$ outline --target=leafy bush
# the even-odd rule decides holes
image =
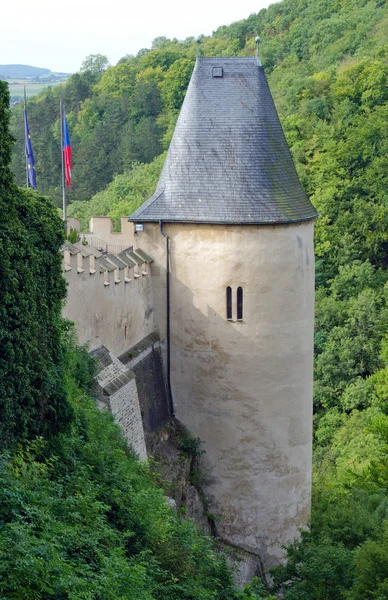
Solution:
[[[345,549],[342,544],[336,545],[324,540],[319,544],[305,542],[301,544],[297,542],[288,549],[288,561],[286,567],[280,567],[274,570],[275,581],[287,582],[287,587],[284,596],[286,600],[299,600],[303,599],[316,600],[342,600],[344,591],[351,581],[351,574],[352,556],[351,552]]]
[[[70,230],[67,236],[67,240],[71,243],[75,244],[76,243],[79,241],[79,236],[77,230],[74,228],[70,228]]]
[[[146,465],[140,463],[128,449],[117,426],[107,412],[101,412],[73,381],[72,387],[75,418],[69,431],[47,441],[38,438],[11,457],[3,456],[0,466],[0,521],[2,525],[0,536],[0,595],[9,598],[69,598],[104,598],[194,600],[210,599],[231,600],[238,597],[224,558],[213,551],[211,541],[198,533],[192,523],[178,519],[165,501],[162,490],[155,487]],[[78,351],[70,360],[72,367],[81,358]]]

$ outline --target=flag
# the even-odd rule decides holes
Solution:
[[[25,148],[27,168],[28,183],[32,188],[37,189],[35,167],[35,163],[31,139],[28,122],[26,104],[25,102],[24,111],[25,135]]]
[[[71,177],[72,163],[71,159],[72,155],[72,151],[68,129],[67,121],[65,112],[63,110],[63,146],[62,150],[63,152],[64,166],[65,172],[66,186],[70,188],[71,184]]]

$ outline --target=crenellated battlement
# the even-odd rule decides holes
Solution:
[[[63,267],[65,274],[73,271],[80,275],[86,273],[92,276],[97,275],[105,287],[113,284],[119,284],[123,282],[127,284],[139,278],[150,274],[149,264],[152,262],[152,258],[145,252],[140,249],[134,250],[132,246],[123,250],[118,254],[103,252],[92,246],[86,246],[79,242],[75,244],[66,241],[61,250],[63,254]]]
[[[111,217],[92,217],[89,221],[89,231],[85,232],[81,232],[79,220],[74,217],[67,217],[67,228],[69,233],[70,229],[75,229],[80,237],[81,240],[87,242],[87,244],[102,251],[114,254],[118,254],[129,247],[134,245],[135,238],[133,223],[129,223],[127,217],[121,217],[120,221],[121,223],[120,231],[115,232]]]
[[[68,284],[67,300],[63,312],[63,316],[75,322],[80,343],[88,343],[91,349],[103,344],[112,349],[115,354],[120,354],[152,332],[154,327],[150,264],[153,258],[142,250],[127,244],[113,244],[116,250],[120,247],[117,253],[102,249],[111,246],[104,239],[104,244],[98,248],[78,242],[74,244],[66,241],[62,248],[64,277]],[[99,234],[104,233],[98,224],[102,224],[106,232],[119,236],[119,241],[124,242],[129,236],[124,233],[113,233],[106,223],[112,224],[111,219],[97,218],[97,229]],[[74,228],[74,222],[68,222],[68,226]]]

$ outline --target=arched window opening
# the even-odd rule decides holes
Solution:
[[[238,286],[237,291],[237,320],[241,321],[242,319],[243,321],[243,288]]]
[[[226,308],[227,320],[232,320],[232,289],[229,285],[226,289]]]

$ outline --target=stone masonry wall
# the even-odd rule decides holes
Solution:
[[[101,346],[90,353],[97,358],[99,369],[97,379],[99,386],[99,402],[100,408],[107,408],[113,415],[129,445],[138,455],[141,460],[145,460],[147,457],[143,426],[137,390],[136,379],[134,373],[124,365],[105,346]]]
[[[132,347],[126,352],[119,356],[120,361],[135,374],[140,405],[144,427],[146,434],[154,432],[169,421],[171,417],[171,413],[166,388],[160,343],[158,334],[154,332],[144,339],[138,344]]]
[[[122,432],[128,443],[137,453],[140,459],[143,460],[147,458],[143,426],[140,408],[135,375],[130,380],[128,375],[129,371],[127,371],[128,383],[110,396],[110,409],[117,423],[120,425]]]

